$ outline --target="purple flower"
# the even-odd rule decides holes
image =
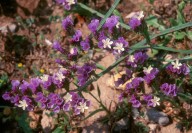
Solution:
[[[29,87],[29,83],[28,82],[23,80],[22,84],[19,86],[19,88],[23,95],[25,92],[26,92],[28,87]]]
[[[165,83],[161,85],[160,88],[164,93],[165,95],[170,96],[176,96],[177,94],[178,89],[176,85],[175,84],[171,84]]]
[[[167,72],[170,73],[180,75],[188,75],[190,72],[190,70],[184,62],[183,64],[179,63],[179,60],[177,59],[176,62],[172,62],[171,64],[166,67]]]
[[[71,48],[69,56],[74,56],[78,55],[78,50],[75,46],[74,48]]]
[[[139,63],[140,64],[143,64],[144,62],[148,57],[146,53],[144,52],[138,52],[133,55],[130,55],[127,61],[127,65],[129,65],[133,67],[137,67]]]
[[[134,91],[137,91],[137,89],[143,81],[143,78],[139,77],[135,77],[137,78],[132,79],[132,81],[126,84],[126,91],[127,93],[131,93],[131,90],[134,89]]]
[[[117,25],[119,21],[119,17],[114,15],[108,18],[107,19],[104,25],[105,28],[108,28],[109,32],[111,33],[114,27]]]
[[[88,27],[91,31],[91,32],[95,33],[99,25],[99,20],[98,19],[94,19],[92,20],[91,21],[91,22],[88,26]]]
[[[103,40],[106,40],[108,38],[104,35],[106,34],[102,31],[98,33],[100,34],[99,35],[98,40],[99,40],[98,45],[99,48],[103,49],[104,44],[103,46]]]
[[[50,87],[52,83],[52,77],[48,75],[44,74],[44,75],[40,77],[41,83],[44,89],[48,89],[49,85]]]
[[[12,80],[11,83],[13,92],[14,90],[15,92],[20,83],[20,81],[16,80]]]
[[[124,97],[125,97],[125,94],[123,93],[121,93],[118,98],[119,102],[122,102]]]
[[[83,86],[86,82],[90,76],[91,72],[96,68],[95,65],[87,63],[85,64],[81,67],[78,67],[77,70],[77,77],[79,82],[78,83],[79,86]]]
[[[74,25],[72,20],[68,15],[66,18],[62,20],[62,27],[66,30],[70,29],[73,25]]]
[[[62,53],[64,53],[64,49],[63,49],[58,41],[54,41],[53,44],[53,49],[54,49],[61,52]]]
[[[138,88],[141,83],[142,81],[143,83],[143,78],[139,77],[137,77],[133,79],[132,82],[131,82],[134,89]]]
[[[70,109],[70,103],[65,103],[63,106],[63,110],[65,111],[69,111]]]
[[[141,20],[138,19],[133,17],[134,18],[131,18],[129,22],[129,27],[130,25],[131,29],[135,30],[137,27],[141,25]]]
[[[60,111],[60,106],[56,106],[53,110],[54,113],[59,113]]]
[[[153,107],[154,105],[153,100],[152,102],[153,96],[150,94],[146,94],[148,95],[144,95],[143,98],[146,103],[147,101],[147,106],[149,107]]]
[[[136,99],[134,95],[132,95],[131,99],[128,101],[131,102],[133,107],[138,108],[141,106],[141,105],[140,101]]]
[[[11,97],[10,102],[11,100],[11,104],[12,103],[18,104],[18,103],[20,99],[19,95],[18,94],[16,95]]]
[[[34,94],[35,93],[37,88],[40,84],[41,80],[38,78],[32,78],[30,81],[29,85],[28,86],[31,90]]]
[[[84,39],[86,40],[80,42],[80,44],[82,48],[84,51],[88,51],[90,48],[89,38]]]
[[[11,95],[10,92],[5,92],[2,96],[3,99],[6,100],[10,100],[11,99]]]
[[[122,43],[124,47],[128,47],[129,45],[129,44],[123,37],[119,37],[117,41],[116,39],[116,42],[121,43]]]
[[[76,31],[72,38],[72,41],[77,42],[79,42],[81,37],[82,37],[82,32],[80,30],[76,30]]]
[[[159,71],[157,68],[153,68],[150,66],[147,68],[144,67],[143,73],[144,71],[145,74],[144,79],[148,85],[149,84],[150,84],[153,79],[155,78]]]

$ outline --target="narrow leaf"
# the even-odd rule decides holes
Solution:
[[[86,117],[82,120],[85,120],[89,118],[99,112],[104,111],[104,109],[99,109],[97,110],[96,110],[92,112]]]
[[[104,24],[106,20],[113,12],[118,4],[119,4],[120,0],[116,0],[115,2],[109,10],[101,21],[97,29],[98,32]]]

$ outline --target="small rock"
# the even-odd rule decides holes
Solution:
[[[150,129],[150,131],[154,132],[156,130],[157,126],[157,124],[148,124],[148,126]]]
[[[134,119],[138,118],[139,117],[139,113],[138,108],[132,108],[133,118]]]
[[[116,132],[121,132],[128,129],[128,117],[124,117],[126,118],[123,118],[116,122],[116,124],[114,130]]]
[[[12,23],[9,24],[1,27],[0,26],[0,31],[3,33],[7,33],[9,31],[13,33],[16,32],[17,28],[18,28],[16,24]]]
[[[157,123],[160,125],[164,126],[169,124],[169,119],[167,115],[168,114],[166,114],[163,112],[161,112],[157,110],[152,108],[153,109],[148,109],[146,113],[147,116],[149,120]]]

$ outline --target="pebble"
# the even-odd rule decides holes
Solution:
[[[125,117],[116,122],[116,124],[114,128],[114,131],[117,132],[121,132],[125,130],[128,130],[128,119],[130,118],[127,117]]]
[[[170,121],[167,115],[166,113],[165,115],[165,113],[152,108],[150,109],[148,109],[146,113],[148,120],[158,123],[159,125],[164,126],[168,125]]]
[[[10,24],[0,27],[0,31],[3,33],[7,33],[9,28],[10,32],[14,33],[15,31],[16,33],[17,28],[18,28],[16,24],[14,23],[10,23]]]

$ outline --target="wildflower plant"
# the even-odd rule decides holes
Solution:
[[[51,74],[43,74],[42,76],[20,81],[16,80],[12,80],[11,84],[12,86],[11,90],[4,93],[2,96],[4,100],[8,100],[16,106],[24,110],[31,111],[37,108],[49,110],[55,113],[66,113],[69,115],[77,116],[86,112],[91,106],[91,100],[84,98],[82,92],[88,92],[98,101],[111,117],[114,112],[109,111],[97,97],[90,93],[87,87],[117,66],[122,70],[126,70],[126,73],[121,76],[114,84],[117,89],[120,85],[124,86],[119,95],[119,102],[118,107],[128,105],[130,110],[133,108],[154,108],[161,105],[161,101],[166,100],[162,97],[165,97],[175,104],[174,98],[186,98],[190,99],[189,90],[185,88],[185,85],[189,85],[190,68],[188,60],[192,59],[186,54],[192,54],[191,50],[179,50],[162,45],[156,44],[152,45],[151,40],[159,37],[163,37],[170,33],[192,26],[191,22],[186,23],[166,29],[158,34],[151,35],[150,31],[148,31],[147,24],[145,21],[145,16],[143,11],[136,12],[127,17],[130,21],[127,23],[123,23],[119,20],[121,16],[112,15],[113,11],[121,0],[116,0],[111,9],[104,15],[90,8],[85,5],[74,0],[57,0],[57,3],[63,5],[66,10],[73,10],[73,7],[80,7],[91,12],[96,12],[98,18],[91,20],[88,26],[91,34],[83,39],[83,31],[74,29],[74,24],[73,20],[70,16],[66,16],[62,21],[62,27],[70,37],[69,42],[72,44],[68,47],[64,47],[62,40],[55,40],[52,45],[53,49],[61,54],[62,57],[55,60],[59,67],[57,71]],[[95,49],[99,49],[106,52],[112,53],[116,57],[116,62],[105,68],[90,60],[79,62],[85,53]],[[183,55],[169,62],[165,66],[163,63],[162,57],[156,56],[150,57],[148,53],[149,50],[158,50],[165,53],[170,52],[181,54]],[[135,44],[130,43],[124,34],[118,34],[120,30],[129,32],[130,30],[144,36],[145,39]],[[144,85],[150,86],[152,90],[150,93],[146,93],[145,91]],[[70,84],[74,84],[77,88],[72,90],[67,86]],[[102,73],[96,73],[95,69],[102,69]],[[65,90],[61,93],[56,93],[59,89]],[[95,112],[87,116],[89,117],[97,112]],[[97,93],[103,93],[99,89]],[[161,77],[165,75],[165,80]]]

